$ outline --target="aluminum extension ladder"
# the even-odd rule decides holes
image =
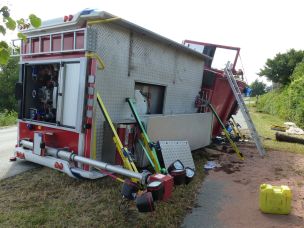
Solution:
[[[243,116],[244,117],[252,137],[261,156],[265,156],[266,153],[263,147],[258,134],[250,116],[249,112],[246,106],[242,97],[242,94],[239,88],[232,72],[230,68],[230,62],[228,62],[224,70],[224,74],[225,74],[236,99]]]
[[[47,33],[41,34],[39,35],[27,36],[25,42],[21,39],[12,39],[12,46],[20,48],[20,53],[17,53],[13,48],[11,55],[14,56],[28,56],[49,54],[71,53],[76,52],[87,51],[87,42],[86,42],[88,30],[87,28],[80,28],[66,31]],[[68,50],[65,46],[65,40],[70,36],[72,43],[71,47]],[[83,43],[81,47],[78,47],[77,44],[78,40],[81,36]],[[43,40],[48,41],[48,47],[43,45]],[[58,46],[55,51],[55,40],[58,40]],[[48,49],[43,51],[43,48]]]

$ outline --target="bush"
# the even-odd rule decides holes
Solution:
[[[295,69],[291,77],[292,81],[291,81],[290,85],[284,87],[261,96],[257,105],[257,111],[263,112],[278,116],[288,121],[294,122],[299,126],[303,128],[304,126],[304,63],[300,63]]]
[[[16,124],[17,120],[17,112],[13,111],[4,110],[4,112],[0,113],[0,126],[7,126]]]
[[[6,65],[0,65],[0,82],[1,80],[0,87],[0,112],[4,112],[4,110],[16,110],[17,108],[17,102],[14,96],[15,83],[18,81],[19,73],[19,69],[18,64],[19,58],[14,57],[10,58]]]

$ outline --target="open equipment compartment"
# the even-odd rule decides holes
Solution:
[[[43,123],[81,130],[83,114],[85,83],[85,77],[81,76],[81,74],[85,74],[86,64],[85,60],[39,63],[26,63],[22,64],[22,82],[20,86],[15,88],[18,90],[23,89],[23,96],[19,97],[20,103],[19,114],[19,118],[26,121]]]
[[[58,88],[58,80],[60,68],[60,65],[55,63],[56,64],[40,64],[34,65],[24,64],[24,94],[25,92],[23,107],[22,118],[29,120],[35,121],[39,121],[51,123],[56,123],[57,104]]]

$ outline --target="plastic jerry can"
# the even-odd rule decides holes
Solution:
[[[291,189],[287,186],[283,185],[279,186],[273,186],[269,184],[262,184],[260,187],[259,202],[259,206],[261,211],[265,213],[278,214],[289,214],[291,210],[291,206],[292,194]]]

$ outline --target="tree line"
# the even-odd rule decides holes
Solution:
[[[257,110],[263,112],[278,116],[285,120],[291,121],[297,123],[300,127],[304,127],[304,60],[303,62],[304,55],[304,51],[297,51],[292,49],[282,54],[281,53],[277,54],[273,59],[268,59],[263,69],[261,69],[259,75],[263,75],[279,85],[276,89],[262,96],[259,100],[257,106]]]
[[[259,70],[258,75],[261,77],[265,77],[274,84],[277,85],[274,87],[282,87],[290,85],[293,80],[292,76],[296,67],[303,62],[304,55],[304,51],[300,50],[291,49],[284,53],[277,53],[273,59],[268,58],[264,66],[264,67]],[[252,83],[250,85],[251,90],[252,88],[252,92],[251,96],[262,95],[269,91],[271,89],[267,85],[258,79],[257,79]]]
[[[19,70],[18,64],[19,58],[15,57],[10,57],[10,53],[13,47],[9,46],[9,44],[4,40],[7,30],[15,31],[18,27],[19,30],[30,27],[37,28],[41,26],[41,19],[34,14],[30,14],[28,18],[15,19],[11,17],[11,13],[9,7],[5,5],[0,4],[0,113],[3,112],[12,111],[16,110],[16,101],[14,95],[14,88],[15,84],[18,80]],[[17,35],[19,39],[26,40],[26,36],[19,31]]]

